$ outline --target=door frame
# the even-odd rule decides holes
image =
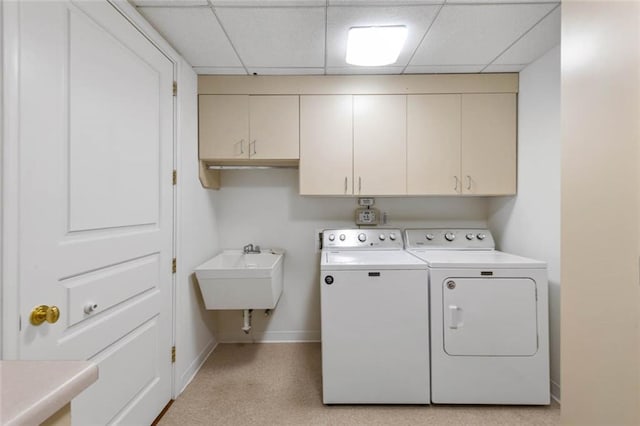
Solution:
[[[20,42],[19,35],[19,2],[0,2],[0,60],[0,155],[2,170],[0,177],[0,235],[2,239],[0,246],[0,315],[2,327],[0,329],[0,359],[18,359],[20,323],[18,273],[18,250],[20,239],[18,231],[19,219],[18,201],[19,197],[18,177],[19,143],[19,95],[18,91]],[[180,56],[142,16],[135,8],[125,0],[103,0],[110,4],[164,55],[173,64],[173,80],[177,81],[182,70]],[[173,236],[172,247],[173,257],[178,257],[177,236],[180,210],[177,205],[179,185],[175,185],[173,191]],[[177,96],[173,97],[173,168],[177,169],[179,163],[178,136],[178,107]],[[176,296],[177,274],[172,275],[171,304],[172,344],[176,339]],[[172,399],[178,396],[175,364],[172,364],[171,383]]]

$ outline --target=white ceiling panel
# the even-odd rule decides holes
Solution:
[[[327,68],[327,74],[338,75],[351,75],[355,74],[362,75],[395,74],[401,74],[404,67],[402,66],[385,66],[381,67],[331,67]]]
[[[560,4],[558,0],[500,0],[447,0],[446,3],[449,4],[501,4],[510,3],[512,4],[523,3],[553,4],[555,5]]]
[[[257,75],[316,75],[324,73],[324,68],[267,68],[253,67],[249,69],[249,73],[253,75],[254,73]]]
[[[410,58],[436,14],[440,6],[379,7],[329,7],[327,14],[327,67],[349,67],[345,60],[348,29],[355,26],[374,26],[403,25],[407,26],[408,32],[407,39],[398,60],[395,65],[400,66],[406,65]]]
[[[207,6],[208,4],[207,0],[131,0],[135,6],[168,6],[179,7],[202,6]]]
[[[329,6],[393,6],[395,7],[409,5],[441,4],[445,2],[445,0],[328,0]]]
[[[447,65],[488,64],[492,61],[511,44],[527,31],[547,13],[554,8],[555,4],[516,4],[468,5],[451,5],[445,4],[424,41],[417,49],[410,65]]]
[[[527,66],[524,64],[493,64],[486,67],[482,72],[485,73],[492,73],[513,72],[519,72]]]
[[[198,74],[203,74],[224,75],[245,75],[247,74],[246,70],[242,67],[193,67],[194,71]]]
[[[208,66],[235,67],[242,66],[232,47],[209,7],[182,7],[178,8],[170,7],[142,7],[137,9],[192,66]]]
[[[326,0],[212,0],[212,4],[216,7],[299,7],[320,6],[324,7],[326,4]]]
[[[297,67],[308,68],[324,67],[324,46],[325,8],[310,7],[302,8],[283,8],[217,8],[216,12],[230,39],[247,67],[262,67],[285,68]]]
[[[558,7],[548,15],[530,31],[526,34],[512,46],[493,62],[493,64],[525,64],[533,62],[549,50],[560,43],[561,29],[561,16],[560,7]]]
[[[478,73],[486,66],[482,65],[436,65],[434,66],[408,66],[405,71],[405,74],[428,74],[451,73]]]

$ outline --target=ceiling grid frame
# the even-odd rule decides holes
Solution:
[[[177,9],[206,9],[212,13],[216,23],[224,36],[224,42],[228,43],[226,61],[220,62],[189,60],[195,64],[194,68],[199,74],[226,75],[240,73],[247,75],[255,74],[266,75],[304,75],[355,74],[364,75],[385,74],[446,73],[517,72],[537,58],[535,53],[553,41],[553,36],[548,35],[545,42],[540,40],[543,29],[538,29],[537,33],[527,38],[537,26],[560,8],[560,0],[397,0],[260,0],[192,0],[188,1],[164,0],[130,0],[145,17],[146,9],[158,8]],[[335,19],[335,12],[342,8],[363,9],[364,16],[377,8],[390,8],[391,12],[417,6],[430,6],[438,8],[429,22],[425,19],[415,26],[417,31],[424,27],[422,36],[417,35],[417,44],[405,53],[407,60],[384,68],[358,68],[347,64],[341,65],[336,63],[336,49],[328,44],[331,40],[335,44],[336,34],[340,34],[344,29],[346,18],[341,25],[333,25],[338,32],[331,36],[331,19]],[[421,62],[426,64],[413,63],[418,51],[430,37],[445,8],[452,6],[460,7],[495,6],[512,6],[513,11],[518,11],[518,6],[547,5],[554,6],[527,28],[522,24],[529,24],[532,20],[521,19],[520,26],[522,31],[513,40],[514,29],[518,28],[515,23],[510,31],[502,31],[510,38],[504,38],[494,44],[489,44],[484,57],[476,55],[474,59],[484,59],[480,61],[475,60],[462,63],[464,56],[455,56],[440,55],[441,63],[436,60],[430,62],[424,60],[427,51],[423,49]],[[233,24],[227,22],[218,12],[226,9],[249,9],[255,11],[262,9],[319,9],[315,12],[309,12],[306,16],[313,24],[313,28],[304,33],[307,39],[291,42],[291,52],[301,52],[305,43],[313,41],[309,52],[295,54],[290,62],[283,61],[283,46],[271,62],[267,49],[263,53],[254,49],[246,52],[247,45],[251,46],[251,40],[247,38],[241,39],[245,52],[241,50],[235,40],[241,32],[238,25],[238,15],[231,15]],[[499,47],[500,52],[487,62],[486,53],[493,53],[490,46]],[[500,63],[500,57],[508,52],[503,61],[526,59],[527,63],[517,64],[508,62]],[[172,40],[162,30],[162,24],[158,28],[152,19],[147,18],[173,45]],[[296,19],[296,13],[285,14],[283,18],[285,23],[290,19]],[[253,55],[255,65],[249,65],[250,58],[244,55]],[[235,25],[235,35],[231,33],[227,25]],[[293,25],[290,37],[296,37],[293,31],[301,27]],[[464,37],[465,34],[452,33],[449,37]],[[527,9],[523,8],[519,15],[512,15],[521,18]],[[545,28],[552,28],[555,22],[548,22]],[[238,62],[231,61],[231,50]],[[333,48],[334,51],[330,65],[330,53]],[[444,62],[448,59],[453,59],[453,64]],[[277,29],[270,34],[278,35]],[[443,37],[441,28],[438,37]],[[334,8],[334,16],[329,12]],[[475,49],[469,49],[470,55]],[[480,31],[488,31],[480,27]],[[236,65],[228,65],[230,61]]]

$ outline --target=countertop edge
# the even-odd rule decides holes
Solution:
[[[86,361],[79,365],[85,364],[65,380],[61,380],[57,386],[44,393],[34,396],[33,401],[19,412],[10,414],[9,418],[5,418],[1,419],[1,423],[5,426],[15,426],[29,424],[40,424],[66,405],[74,398],[92,384],[98,380],[98,367],[94,363]],[[24,381],[30,383],[34,383],[34,377],[31,377]],[[28,361],[34,363],[38,363],[38,361]],[[79,364],[76,360],[74,363]]]

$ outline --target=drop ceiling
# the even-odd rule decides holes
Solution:
[[[242,74],[277,75],[459,73],[500,72],[517,72],[560,43],[560,9],[558,1],[515,0],[250,0],[131,0],[137,9],[195,69],[198,74]],[[408,29],[408,38],[396,64],[383,67],[354,67],[345,62],[347,32],[352,26],[405,25]]]

